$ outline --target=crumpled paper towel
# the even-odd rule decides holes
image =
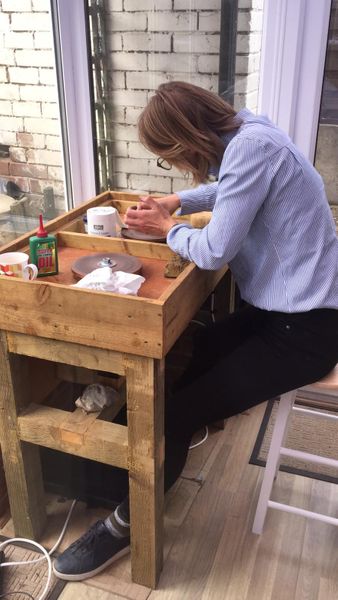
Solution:
[[[97,412],[103,409],[104,407],[113,405],[117,401],[119,400],[119,393],[113,388],[99,384],[89,384],[84,390],[82,394],[75,402],[76,406],[83,409],[86,413]]]
[[[110,266],[102,267],[93,270],[75,284],[74,287],[87,288],[102,291],[108,291],[121,294],[137,295],[139,288],[145,280],[145,278],[139,275],[132,274],[121,271],[112,272]]]

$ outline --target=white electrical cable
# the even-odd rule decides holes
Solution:
[[[41,595],[37,600],[44,600],[49,590],[52,574],[52,563],[49,554],[44,547],[34,541],[23,538],[12,538],[5,541],[0,544],[0,550],[9,544],[17,542],[24,542],[33,545],[43,552],[44,556],[48,563],[48,575],[46,584],[44,589]],[[26,564],[24,561],[23,562],[7,563],[1,563],[0,567],[14,565]]]
[[[197,447],[201,445],[207,440],[209,431],[208,428],[207,424],[205,427],[205,434],[203,438],[198,442],[189,446],[189,450]]]
[[[73,511],[77,502],[76,498],[72,503],[65,522],[59,537],[57,541],[49,552],[40,544],[32,540],[24,538],[12,538],[1,543],[0,544],[0,551],[7,545],[17,542],[22,542],[34,545],[45,555],[39,558],[27,561],[7,562],[0,563],[0,567],[16,566],[37,563],[43,560],[47,560],[48,566],[48,573],[47,582],[42,594],[37,600],[45,600],[47,593],[48,593],[52,574],[52,565],[50,557],[55,551],[57,549],[63,538]],[[16,592],[20,594],[20,591]]]
[[[191,323],[195,323],[200,325],[204,327],[206,327],[206,324],[201,321],[200,321],[196,319],[193,319],[192,318]]]
[[[208,438],[209,432],[207,424],[205,427],[205,434],[203,438],[198,442],[189,446],[189,450],[197,447],[203,444]],[[215,296],[214,292],[212,292],[211,297],[211,302],[210,311],[212,322],[215,323],[214,307],[215,301]],[[201,321],[197,320],[198,319],[194,319],[190,322],[198,324],[204,327],[208,326],[207,325]]]

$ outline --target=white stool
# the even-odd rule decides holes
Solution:
[[[286,436],[289,417],[293,411],[300,413],[310,414],[315,417],[338,420],[338,415],[328,414],[315,409],[308,409],[294,406],[297,390],[293,390],[282,395],[279,402],[279,406],[273,431],[257,507],[252,532],[261,535],[268,507],[327,522],[331,524],[338,525],[338,518],[334,518],[323,514],[310,511],[286,504],[277,502],[270,500],[273,483],[279,469],[280,456],[290,456],[304,461],[338,467],[338,460],[331,459],[301,451],[294,450],[283,446]],[[311,391],[323,389],[332,391],[338,389],[338,364],[326,377],[306,388]]]

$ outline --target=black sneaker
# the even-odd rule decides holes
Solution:
[[[114,537],[105,525],[104,521],[100,520],[95,523],[87,532],[69,546],[55,561],[53,567],[54,574],[60,579],[72,581],[79,581],[96,575],[122,556],[128,553],[130,544],[130,540],[129,536],[121,538]]]

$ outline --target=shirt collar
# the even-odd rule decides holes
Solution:
[[[235,123],[242,122],[246,122],[251,115],[252,115],[251,111],[246,108],[244,108],[237,112],[234,118]],[[240,128],[237,128],[232,131],[222,135],[221,138],[224,143],[224,151],[230,142],[239,132]],[[218,177],[219,167],[213,166],[209,170],[209,175],[216,177]]]

